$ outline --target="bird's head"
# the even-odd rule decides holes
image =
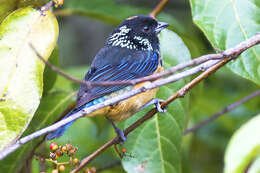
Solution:
[[[168,24],[163,22],[159,22],[150,16],[138,15],[139,16],[134,16],[126,19],[112,32],[107,40],[107,45],[136,50],[158,50],[159,48],[158,33],[159,35],[160,31],[169,26]]]

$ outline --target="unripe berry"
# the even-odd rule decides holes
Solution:
[[[73,161],[73,165],[77,165],[79,162],[80,161],[76,158],[74,158]]]
[[[50,150],[54,151],[58,149],[58,145],[54,142],[50,144]]]
[[[64,165],[60,165],[59,167],[59,171],[64,172],[65,170],[65,166]]]
[[[52,173],[58,173],[60,172],[56,169],[52,170]]]

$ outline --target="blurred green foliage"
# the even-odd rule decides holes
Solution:
[[[175,101],[169,105],[167,113],[157,115],[130,134],[126,143],[119,148],[126,148],[128,155],[122,161],[122,165],[103,171],[105,173],[143,172],[188,173],[218,173],[224,170],[224,153],[232,135],[242,125],[259,113],[260,97],[251,100],[203,127],[197,131],[182,138],[182,131],[188,127],[190,127],[234,102],[259,89],[260,48],[257,46],[242,54],[239,58],[209,77],[191,90],[189,95]],[[169,31],[163,32],[160,36],[161,48],[164,58],[165,69],[203,54],[214,52],[212,47],[223,50],[233,46],[253,35],[260,30],[259,19],[260,10],[259,1],[248,1],[240,0],[234,1],[222,0],[218,1],[210,0],[195,0],[185,1],[178,0],[174,3],[170,2],[158,17],[158,20],[170,23]],[[53,51],[50,62],[62,68],[67,73],[79,79],[83,78],[90,64],[70,66],[70,64],[79,64],[92,61],[93,57],[89,54],[78,57],[79,52],[88,52],[81,49],[84,44],[90,44],[89,50],[98,46],[97,50],[103,45],[105,40],[96,40],[97,35],[107,34],[111,30],[107,31],[97,28],[92,31],[82,28],[82,21],[91,26],[94,19],[101,23],[95,23],[97,27],[118,25],[125,18],[138,14],[147,14],[152,10],[149,1],[105,0],[67,0],[60,9],[55,9],[54,13],[59,16],[58,20],[61,26],[61,36],[58,47]],[[39,107],[30,124],[22,136],[24,136],[49,125],[57,120],[65,109],[74,101],[79,84],[69,81],[46,68],[44,74],[44,94]],[[76,156],[80,159],[87,156],[115,136],[113,129],[104,117],[96,117],[94,118],[83,118],[76,121],[61,138],[54,140],[59,144],[71,143],[79,148]],[[35,153],[47,156],[49,152],[49,145],[52,141],[42,142],[42,137],[30,142],[0,162],[0,166],[4,172],[30,172],[28,166],[25,162],[32,161],[32,172],[39,172],[42,166],[39,161],[32,154],[35,148]],[[88,167],[95,166],[97,169],[120,160],[113,147],[111,147],[94,160]],[[157,97],[165,99],[190,80],[186,79],[160,88]],[[0,21],[19,6],[16,2],[0,0],[4,2],[0,6]],[[118,124],[125,129],[150,109],[146,109],[125,121]],[[249,159],[252,163],[248,173],[259,173],[259,153],[258,157]],[[33,5],[40,6],[42,1],[28,0],[21,6]],[[64,57],[58,57],[64,52],[74,52],[68,55],[69,60],[64,63]],[[248,132],[241,140],[247,141],[252,132]],[[51,164],[47,164],[47,172],[51,172],[53,168]],[[234,160],[241,159],[243,163],[246,158],[232,156]],[[232,143],[235,147],[239,147],[239,140]],[[193,24],[192,19],[199,28],[202,32]],[[78,25],[81,30],[75,30]]]

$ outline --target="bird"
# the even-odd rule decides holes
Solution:
[[[126,19],[110,33],[103,48],[101,48],[94,58],[88,71],[83,80],[90,82],[118,81],[127,80],[131,80],[151,75],[163,71],[162,57],[160,51],[160,46],[158,34],[170,24],[158,21],[152,17],[144,15],[136,15]],[[162,112],[166,111],[160,108],[160,99],[154,98],[157,88],[151,90],[144,92],[122,101],[116,104],[102,108],[84,116],[89,117],[100,115],[104,115],[112,124],[117,134],[123,142],[126,140],[123,131],[116,126],[114,122],[125,120],[140,110],[152,104],[156,106],[158,111]],[[99,103],[128,91],[141,87],[149,82],[142,82],[133,86],[124,84],[120,85],[106,86],[96,86],[98,85],[88,86],[82,84],[79,88],[75,107],[62,119],[64,119],[81,110]],[[73,122],[71,122],[47,134],[46,139],[49,140],[60,137]]]

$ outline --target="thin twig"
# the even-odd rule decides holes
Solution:
[[[67,74],[57,67],[52,64],[47,60],[44,59],[35,48],[31,43],[30,45],[31,47],[39,59],[45,63],[49,68],[55,72],[56,72],[67,79],[77,83],[83,84],[89,86],[104,86],[123,85],[135,85],[142,82],[151,81],[167,76],[168,76],[178,71],[186,68],[192,66],[200,64],[210,60],[214,60],[223,58],[223,56],[221,53],[217,54],[213,54],[205,55],[195,59],[190,60],[190,61],[179,64],[171,68],[166,70],[163,72],[140,78],[131,80],[115,81],[105,81],[101,82],[87,81],[83,81],[75,78]]]
[[[157,4],[157,5],[150,14],[151,17],[155,18],[161,11],[168,1],[169,0],[161,0],[159,4]]]
[[[260,90],[258,90],[253,93],[234,103],[229,105],[220,111],[207,118],[204,120],[203,120],[197,124],[190,128],[184,131],[184,135],[188,134],[189,133],[193,132],[197,130],[203,126],[216,119],[227,112],[229,112],[236,108],[240,105],[249,100],[259,95],[260,95]]]
[[[55,66],[48,61],[43,58],[31,43],[29,43],[29,45],[35,53],[39,59],[45,63],[45,64],[49,66],[52,71],[56,72],[67,79],[75,82],[78,83],[84,84],[88,86],[90,85],[89,82],[82,81],[77,79],[73,77],[68,75],[60,69]]]
[[[219,68],[232,59],[238,56],[244,51],[249,48],[255,45],[260,43],[260,34],[258,34],[242,42],[235,47],[227,50],[222,53],[223,58],[225,57],[229,57],[222,60],[211,60],[200,65],[192,68],[183,72],[173,75],[167,78],[158,80],[145,85],[139,88],[132,90],[121,95],[107,100],[103,102],[84,109],[74,114],[69,117],[43,129],[37,131],[31,134],[20,139],[15,143],[0,153],[0,160],[1,160],[11,153],[13,152],[28,142],[38,137],[55,130],[64,125],[92,112],[107,106],[115,104],[121,101],[129,98],[133,96],[152,89],[166,84],[171,83],[184,78],[192,75],[201,71],[202,70],[207,70],[193,80],[176,93],[174,97],[166,100],[167,101],[161,105],[164,106],[172,101],[178,97],[182,96],[191,88],[197,83],[201,80],[208,76],[208,74],[212,73]],[[106,143],[101,149],[97,150],[95,155],[91,155],[91,157],[95,157],[105,149],[111,145]],[[139,125],[144,122],[139,123],[140,120],[125,130],[125,134],[127,134],[138,126],[129,131],[129,128],[137,124]],[[147,113],[155,114],[157,110],[153,109]],[[115,141],[111,140],[113,145]],[[195,79],[198,82],[194,82]],[[144,118],[147,116],[145,114]],[[203,75],[203,77],[200,76]]]

